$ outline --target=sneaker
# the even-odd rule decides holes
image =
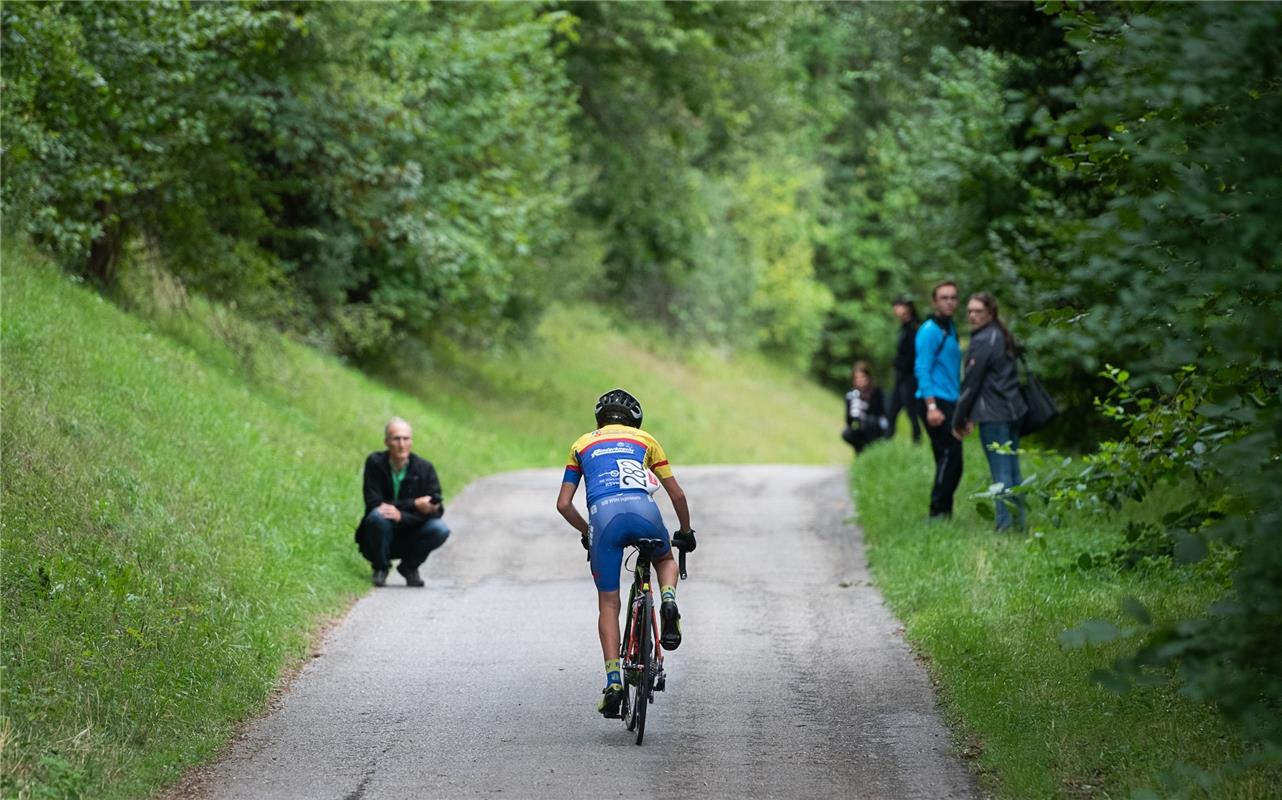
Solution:
[[[679,611],[675,601],[663,601],[660,609],[661,625],[661,631],[660,642],[663,649],[671,651],[677,649],[681,643],[682,638]]]
[[[398,571],[402,574],[405,579],[407,587],[423,587],[425,584],[417,568],[416,568],[408,572],[401,571],[398,567]]]
[[[602,697],[598,704],[597,709],[605,718],[612,718],[616,719],[621,717],[620,708],[625,695],[625,690],[622,684],[611,683],[602,690]]]
[[[389,570],[385,568],[381,569],[376,568],[373,570],[372,579],[373,585],[377,587],[381,587],[385,585],[388,575]]]

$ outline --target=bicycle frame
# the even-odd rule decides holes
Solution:
[[[634,580],[629,592],[628,613],[624,635],[621,641],[621,664],[626,669],[630,664],[634,670],[641,666],[640,639],[638,626],[646,607],[645,599],[649,596],[649,625],[651,629],[650,641],[653,647],[656,664],[661,668],[663,663],[663,652],[659,642],[659,629],[658,618],[653,601],[653,593],[651,585],[651,565],[648,558],[643,559],[638,553],[638,564],[634,571]]]
[[[629,594],[627,619],[620,646],[620,656],[625,684],[633,687],[634,693],[629,709],[629,694],[625,691],[621,714],[627,729],[637,731],[636,744],[641,745],[644,737],[646,713],[656,691],[663,691],[666,687],[666,677],[663,670],[663,655],[659,640],[660,632],[651,585],[651,559],[654,549],[660,542],[656,540],[642,540],[636,543],[637,561]]]

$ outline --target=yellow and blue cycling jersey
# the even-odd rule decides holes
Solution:
[[[576,486],[581,478],[586,478],[590,533],[590,560],[593,577],[599,592],[618,592],[624,548],[641,539],[657,539],[663,543],[653,553],[656,561],[669,556],[670,539],[657,506],[648,489],[647,468],[661,479],[673,476],[672,470],[661,446],[649,433],[629,426],[614,424],[581,436],[570,449],[563,480]]]
[[[578,438],[570,449],[563,480],[577,486],[581,478],[586,478],[587,503],[590,507],[605,497],[623,492],[647,491],[647,469],[652,470],[660,480],[672,476],[672,470],[662,447],[654,437],[640,429],[612,423]]]

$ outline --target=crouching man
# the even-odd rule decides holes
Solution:
[[[442,520],[443,510],[441,488],[435,469],[430,462],[412,453],[412,428],[405,420],[394,416],[385,427],[386,450],[371,453],[365,461],[363,485],[365,514],[356,531],[356,541],[363,556],[371,563],[373,584],[381,587],[386,583],[392,559],[400,559],[397,569],[411,588],[425,586],[418,570],[432,551],[444,544],[450,533],[449,526]]]

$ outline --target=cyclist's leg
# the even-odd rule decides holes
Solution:
[[[618,657],[620,650],[620,631],[619,627],[621,606],[620,593],[617,589],[611,592],[598,591],[598,604],[599,610],[598,631],[604,659],[608,661]]]
[[[653,563],[660,583],[660,604],[659,609],[662,631],[659,642],[665,650],[674,650],[679,647],[682,637],[679,612],[676,597],[676,587],[680,570],[669,546],[668,552],[661,557],[656,556]]]
[[[603,503],[591,512],[592,537],[590,559],[593,578],[598,594],[598,632],[604,658],[607,662],[618,657],[620,641],[619,625],[620,599],[619,595],[620,577],[624,547],[620,534],[624,527],[615,512],[618,508],[616,504]]]
[[[593,577],[598,593],[598,632],[605,664],[607,682],[596,710],[608,718],[616,718],[624,696],[619,662],[620,646],[620,634],[619,630],[620,608],[619,586],[624,547],[619,532],[627,528],[616,511],[623,511],[619,504],[603,503],[590,509],[592,532],[590,555]]]
[[[656,556],[652,561],[661,587],[676,587],[678,580],[679,573],[678,564],[670,549],[662,558]]]
[[[622,674],[620,666],[620,649],[619,616],[620,604],[619,593],[616,589],[614,592],[598,592],[599,610],[598,631],[602,646],[606,675],[606,680],[602,696],[597,705],[597,710],[607,717],[616,718],[622,702],[625,689],[622,683]]]

